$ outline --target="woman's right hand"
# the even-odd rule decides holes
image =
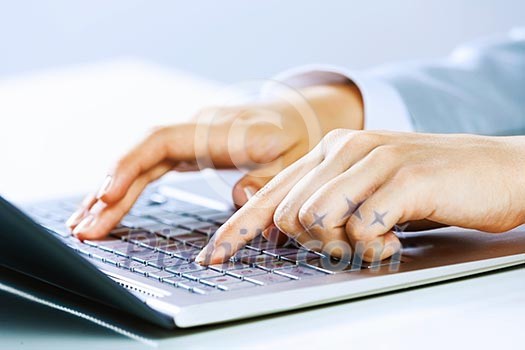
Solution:
[[[281,100],[241,106],[208,108],[200,112],[191,122],[158,128],[120,159],[106,177],[99,191],[86,197],[78,210],[72,215],[67,224],[79,239],[94,239],[103,237],[113,229],[127,213],[148,183],[157,179],[171,170],[201,169],[205,167],[248,169],[246,175],[234,186],[233,193],[234,202],[239,206],[283,169],[311,150],[327,132],[336,128],[361,129],[363,125],[363,109],[361,97],[357,87],[350,85],[311,86],[300,91],[302,99],[300,109]]]

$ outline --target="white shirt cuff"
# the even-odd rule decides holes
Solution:
[[[349,71],[341,68],[323,65],[310,65],[288,70],[279,74],[273,78],[274,80],[287,85],[292,88],[298,88],[315,85],[342,83],[354,83],[359,89],[363,98],[364,108],[364,129],[369,130],[379,130],[402,131],[408,132],[414,130],[409,113],[401,97],[395,88],[375,74],[360,72]]]

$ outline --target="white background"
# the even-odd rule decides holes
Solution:
[[[246,79],[263,78],[282,70],[299,64],[317,62],[339,64],[354,68],[368,67],[388,61],[436,57],[447,53],[459,43],[480,36],[503,32],[516,25],[525,25],[525,2],[521,0],[376,0],[369,1],[343,0],[272,0],[256,1],[234,0],[201,0],[197,1],[175,0],[79,0],[75,1],[59,0],[46,1],[38,0],[0,0],[0,77],[73,63],[90,62],[124,56],[133,56],[195,73],[209,78],[230,82]]]

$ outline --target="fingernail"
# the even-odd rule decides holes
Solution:
[[[201,264],[205,262],[205,261],[209,261],[211,257],[213,249],[211,248],[209,244],[202,249],[196,257],[195,260],[196,263]]]
[[[95,216],[99,215],[107,206],[107,204],[100,200],[93,205],[89,211],[89,213]]]
[[[103,196],[108,192],[113,180],[113,177],[110,175],[108,175],[104,180],[101,187],[98,192],[96,198],[99,199]]]
[[[254,187],[251,186],[247,186],[243,188],[243,190],[246,196],[247,201],[248,200],[252,197],[254,196],[257,191]]]
[[[79,224],[86,214],[87,212],[85,208],[79,208],[72,214],[66,222],[66,226],[69,227],[73,227]]]
[[[196,257],[195,260],[196,263],[201,264],[204,260],[204,256],[203,251],[202,249]]]
[[[84,232],[88,229],[93,226],[95,217],[94,215],[90,214],[80,222],[80,224],[73,230],[73,234],[76,235],[82,232]]]

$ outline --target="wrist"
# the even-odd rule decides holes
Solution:
[[[324,135],[334,129],[340,128],[362,130],[364,125],[364,113],[363,100],[360,92],[357,86],[353,84],[333,84],[329,85],[319,85],[302,88],[301,92],[305,97],[315,112],[319,121],[322,131]]]

